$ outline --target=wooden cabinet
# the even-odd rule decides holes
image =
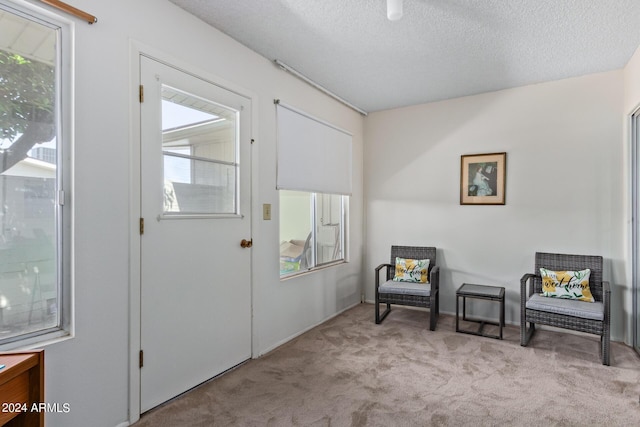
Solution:
[[[0,371],[0,426],[44,426],[44,412],[38,404],[44,403],[44,350],[34,350],[21,352],[0,352],[0,365],[5,365]]]

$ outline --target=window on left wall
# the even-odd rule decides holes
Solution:
[[[69,74],[69,29],[67,25],[37,11],[4,0],[0,0],[0,20],[3,30],[0,45],[0,349],[9,349],[61,336],[68,334],[70,322],[69,246],[70,222],[67,214],[69,195],[65,188],[69,181],[68,142],[69,87],[71,82]]]

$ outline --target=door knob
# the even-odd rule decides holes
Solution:
[[[250,240],[242,239],[241,243],[240,241],[240,246],[243,248],[251,248],[253,243],[251,238]]]

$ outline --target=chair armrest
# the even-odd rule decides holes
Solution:
[[[522,276],[522,277],[520,281],[520,286],[521,302],[526,302],[526,301],[533,293],[533,286],[529,286],[529,290],[527,294],[527,283],[531,284],[531,279],[535,278],[536,276],[537,275],[531,273],[527,273]]]
[[[431,285],[431,289],[439,290],[439,277],[440,271],[439,266],[434,266],[431,270],[429,278],[429,281]]]
[[[391,264],[385,263],[386,264],[381,264],[377,267],[375,269],[375,288],[377,289],[379,286],[379,274],[381,269],[386,267],[387,269],[387,275],[388,273],[388,269],[395,266]]]

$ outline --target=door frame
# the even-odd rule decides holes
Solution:
[[[164,52],[134,40],[129,41],[130,81],[129,93],[130,125],[129,179],[130,183],[129,206],[129,357],[129,384],[128,391],[129,413],[129,423],[132,424],[140,419],[141,387],[139,361],[139,353],[141,346],[141,238],[138,227],[141,210],[140,204],[141,196],[141,155],[141,119],[139,97],[139,89],[141,77],[140,57],[144,56],[186,72],[251,100],[251,138],[258,134],[258,98],[255,93],[223,78],[199,68]],[[251,223],[250,221],[251,238],[255,238],[259,215],[256,209],[254,190],[258,188],[257,173],[257,157],[253,155],[252,145],[251,165],[250,200]],[[250,255],[251,276],[250,281],[251,307],[251,359],[256,357],[255,351],[258,347],[254,311],[255,292],[253,271],[255,267],[254,250]]]

